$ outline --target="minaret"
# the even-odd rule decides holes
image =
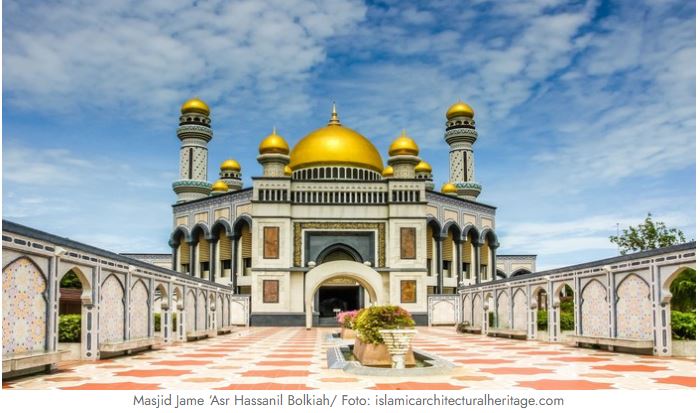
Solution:
[[[389,149],[389,155],[388,164],[393,168],[392,173],[392,178],[412,179],[416,179],[416,174],[415,169],[420,161],[418,157],[419,150],[418,146],[413,139],[406,135],[405,129],[400,136],[394,140]]]
[[[210,112],[208,105],[197,97],[185,102],[182,106],[179,126],[177,130],[177,136],[181,140],[180,161],[180,180],[173,182],[173,190],[178,195],[177,203],[204,198],[210,194],[211,184],[207,182],[208,154],[207,144],[213,137],[209,116]]]
[[[227,184],[228,188],[228,191],[237,191],[242,188],[241,171],[241,166],[236,160],[232,159],[228,159],[220,165],[220,180]]]
[[[460,198],[471,200],[476,200],[481,191],[481,185],[476,182],[474,178],[474,157],[472,145],[476,142],[478,134],[475,128],[474,115],[473,109],[466,103],[459,101],[451,106],[446,113],[447,120],[446,125],[445,140],[450,147],[450,182],[454,184],[457,188],[457,193]]]

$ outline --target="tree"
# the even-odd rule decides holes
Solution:
[[[624,255],[629,252],[633,252],[642,251],[674,245],[686,242],[683,232],[675,228],[667,228],[663,222],[658,221],[656,222],[652,221],[652,214],[649,212],[644,222],[635,228],[631,226],[627,229],[623,229],[622,235],[614,236],[609,236],[610,241],[618,245],[620,253]]]

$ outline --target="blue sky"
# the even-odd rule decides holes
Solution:
[[[477,180],[484,186],[479,201],[498,206],[497,225],[502,253],[538,253],[538,268],[543,269],[617,255],[608,238],[617,228],[640,223],[648,212],[695,239],[695,4],[687,1],[439,1],[423,2],[301,1],[110,1],[3,1],[3,218],[121,252],[168,252],[167,241],[171,225],[172,181],[177,179],[179,142],[175,134],[180,103],[194,94],[210,103],[215,137],[209,147],[209,177],[216,177],[219,163],[232,156],[242,164],[246,185],[262,171],[255,158],[259,141],[275,127],[292,144],[327,121],[332,100],[336,100],[342,122],[373,140],[386,160],[388,144],[405,128],[421,147],[421,156],[433,165],[436,185],[447,181],[448,146],[443,141],[445,109],[459,98],[473,105],[480,137],[475,146]]]

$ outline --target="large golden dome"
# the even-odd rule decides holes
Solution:
[[[446,113],[446,117],[448,120],[459,116],[465,116],[470,118],[474,118],[474,111],[472,107],[466,103],[465,103],[460,100],[449,108]]]
[[[413,139],[406,135],[405,130],[404,130],[399,137],[394,140],[390,147],[389,152],[390,156],[404,155],[408,155],[417,156],[419,152],[418,146]]]
[[[210,108],[205,102],[200,99],[195,97],[186,101],[181,108],[181,113],[183,114],[193,112],[204,114],[205,116],[209,116],[210,112]]]
[[[292,170],[313,166],[330,165],[343,165],[371,169],[381,174],[383,167],[383,162],[381,156],[371,141],[352,129],[342,126],[334,109],[328,126],[315,130],[300,140],[294,147],[290,155],[290,161],[289,165]]]
[[[268,154],[277,153],[286,155],[289,154],[289,147],[287,143],[284,138],[277,134],[275,129],[273,129],[273,133],[269,135],[264,139],[261,142],[259,146],[259,154]]]

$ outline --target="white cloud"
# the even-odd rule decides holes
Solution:
[[[179,103],[192,94],[201,95],[216,107],[221,104],[221,115],[230,112],[229,105],[255,96],[263,108],[282,100],[290,102],[289,112],[299,114],[309,106],[304,87],[311,69],[325,58],[324,43],[328,37],[351,29],[365,15],[362,3],[336,0],[320,2],[292,1],[254,1],[150,2],[146,5],[139,1],[99,2],[77,0],[69,2],[36,3],[30,8],[16,2],[6,2],[5,28],[4,37],[4,87],[10,104],[28,109],[74,116],[78,112],[96,113],[101,110],[118,111],[144,119],[159,119],[172,114]]]

